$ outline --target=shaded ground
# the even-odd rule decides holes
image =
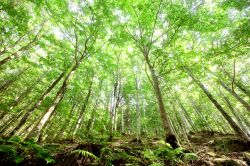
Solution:
[[[250,165],[250,143],[244,142],[236,138],[232,135],[224,135],[217,133],[202,132],[189,135],[190,145],[184,145],[183,148],[178,148],[174,150],[160,138],[144,138],[139,142],[133,139],[133,137],[129,135],[118,137],[114,137],[111,142],[100,140],[92,139],[83,143],[76,142],[73,140],[62,140],[57,143],[45,143],[39,145],[31,141],[24,142],[19,138],[1,140],[0,151],[0,165],[2,166],[21,165],[28,166],[44,165],[67,166],[90,165],[128,165],[126,166],[143,165],[159,166],[162,165],[211,165],[246,166]]]
[[[232,135],[224,135],[219,133],[201,132],[189,136],[189,139],[192,145],[192,150],[199,156],[200,160],[200,161],[204,161],[207,165],[226,165],[230,166],[239,165],[246,165],[246,166],[250,165],[250,142],[245,142],[236,138]]]

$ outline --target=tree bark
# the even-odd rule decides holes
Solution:
[[[225,84],[220,80],[219,81],[219,82],[225,90],[226,90],[238,100],[249,112],[250,110],[250,105],[245,101],[236,93],[233,91]]]
[[[207,121],[200,109],[196,104],[194,100],[191,99],[191,102],[193,107],[196,111],[199,116],[205,123],[211,132],[213,132],[213,130],[209,123]]]
[[[94,107],[91,113],[91,116],[86,127],[86,134],[89,134],[90,129],[93,127],[95,119],[96,112],[99,105],[99,102],[100,96],[100,95],[96,97],[98,98],[96,98]],[[99,83],[99,93],[100,93],[103,87],[103,78]]]
[[[73,135],[75,135],[79,128],[81,128],[81,124],[83,120],[83,115],[87,107],[89,101],[90,95],[91,97],[92,89],[93,79],[92,79],[88,89],[88,92],[86,96],[82,107],[78,118],[77,124],[74,131]]]
[[[179,147],[177,141],[176,137],[170,123],[169,117],[167,117],[166,113],[162,96],[159,84],[159,81],[155,71],[153,67],[150,63],[148,55],[149,54],[145,51],[147,50],[141,50],[143,51],[143,55],[147,65],[151,74],[154,91],[156,96],[159,109],[160,115],[163,125],[164,130],[166,134],[166,142],[170,143],[170,145],[174,148],[175,148]]]
[[[233,120],[222,107],[213,96],[200,81],[195,78],[189,69],[185,69],[187,70],[187,72],[192,79],[203,91],[209,99],[217,109],[223,116],[228,122],[233,129],[237,135],[238,135],[243,139],[249,141],[250,141],[250,139],[244,132]]]
[[[179,100],[178,102],[180,106],[182,111],[183,111],[186,118],[192,128],[194,132],[198,131],[194,124],[187,111],[183,105]]]
[[[50,86],[42,95],[38,100],[27,112],[22,118],[18,124],[12,131],[10,134],[10,136],[14,135],[26,122],[29,116],[41,105],[44,100],[52,90],[58,83],[63,77],[65,73],[66,72],[62,72],[59,76]]]
[[[218,126],[216,126],[221,133],[226,133],[227,129],[223,126],[228,123],[226,122],[228,121],[222,121],[222,122],[220,121],[225,119],[221,119],[217,117],[219,116],[216,116],[212,113],[211,112],[211,116],[213,120],[217,125]],[[210,111],[206,108],[205,109],[205,110],[208,114]],[[230,126],[229,127],[230,129]]]
[[[21,95],[16,98],[10,105],[10,109],[13,109],[14,108],[27,96],[38,83],[39,82],[41,81],[42,77],[40,77],[34,82],[36,83],[34,83],[30,86],[22,93],[21,94]]]
[[[23,115],[23,111],[22,111],[18,113],[18,115],[13,117],[6,122],[5,121],[5,125],[1,127],[1,129],[0,134],[4,133],[10,126],[11,124],[17,120]]]
[[[239,80],[235,79],[234,84],[243,92],[249,97],[250,97],[250,92]],[[224,71],[225,75],[230,79],[232,79],[232,76],[226,71]]]
[[[2,60],[0,62],[0,66],[1,66],[13,59],[17,58],[19,57],[18,53],[22,51],[28,50],[32,45],[33,44],[39,39],[39,36],[43,28],[44,27],[42,27],[31,41],[24,46],[22,47],[18,50],[13,53]]]
[[[237,114],[235,110],[226,96],[221,93],[222,96],[225,102],[228,106],[234,116],[237,120],[242,130],[245,131],[248,135],[250,134],[246,132],[248,132],[243,123],[242,122],[242,121]]]
[[[40,120],[38,125],[29,133],[28,138],[33,137],[39,136],[42,132],[42,131],[54,112],[63,98],[66,90],[67,86],[66,87],[67,83],[68,77],[66,77],[62,85],[56,95],[54,99],[53,100],[52,104],[47,110],[42,119]]]
[[[23,114],[26,112],[24,110],[30,106],[32,102],[33,101],[29,100],[26,105],[19,109],[20,110],[16,111],[20,113],[16,116],[14,117],[12,117],[9,119],[8,120],[2,128],[0,133],[2,133],[7,132],[8,129],[16,125],[14,124],[19,121],[17,120],[24,115]],[[8,131],[9,134],[12,130],[9,132]],[[13,122],[13,126],[12,124]]]
[[[62,126],[55,136],[52,140],[59,139],[61,139],[63,137],[63,133],[65,130],[67,126],[72,118],[74,114],[74,110],[77,105],[77,104],[74,103],[72,106],[72,108],[71,108],[69,116],[66,118]]]
[[[184,118],[183,120],[183,117],[180,112],[176,109],[176,107],[174,103],[170,101],[171,105],[172,105],[173,111],[175,118],[177,121],[176,121],[180,129],[179,128],[180,133],[179,131],[180,134],[179,135],[185,136],[182,138],[184,138],[183,140],[187,142],[189,142],[187,135],[188,130],[187,126],[188,127],[185,123],[186,122]]]
[[[136,133],[137,141],[139,141],[141,136],[141,129],[140,131],[141,127],[141,123],[140,125],[141,118],[140,114],[139,99],[139,82],[138,78],[139,77],[135,78],[136,94],[136,115],[137,119],[136,128],[137,128]]]
[[[93,109],[91,113],[91,116],[86,127],[86,134],[88,135],[91,128],[92,128],[95,116],[96,112],[99,102],[99,97],[98,97],[95,102],[95,104]]]
[[[15,78],[12,78],[4,82],[0,87],[0,93],[4,92],[4,91],[10,87],[10,85],[19,79],[19,75],[20,76],[29,68],[26,68],[22,70],[15,76],[13,77]]]

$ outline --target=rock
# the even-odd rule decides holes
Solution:
[[[207,152],[208,155],[213,157],[217,156],[217,154],[213,152]]]
[[[248,166],[246,162],[241,160],[233,159],[216,158],[215,160],[214,158],[213,162],[216,164],[214,165],[229,166]]]

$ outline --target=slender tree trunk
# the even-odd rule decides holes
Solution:
[[[62,126],[55,136],[52,140],[59,139],[61,139],[63,137],[63,133],[65,130],[67,126],[72,118],[74,114],[74,110],[77,105],[77,104],[74,103],[72,106],[72,108],[71,108],[69,116],[66,118]]]
[[[21,70],[17,75],[10,79],[4,82],[0,87],[0,93],[4,92],[5,90],[9,88],[11,84],[18,80],[19,78],[28,68],[24,68],[26,69]]]
[[[124,127],[124,109],[121,109],[121,133],[125,133],[124,130],[125,132]]]
[[[196,104],[194,100],[191,99],[191,102],[193,107],[196,111],[200,118],[204,121],[206,125],[209,129],[212,133],[213,131],[213,129],[212,128],[205,117],[204,116],[200,109]]]
[[[176,145],[177,143],[179,147],[181,140],[180,142],[180,138],[178,134],[178,126],[177,128],[176,124],[173,123],[173,119],[170,118],[172,117],[168,117],[169,119],[170,124],[173,132],[175,136],[176,141],[175,139],[176,143]],[[156,135],[158,135],[159,128],[156,128]]]
[[[243,84],[236,80],[235,85],[243,92],[250,98],[250,92]]]
[[[172,106],[174,115],[175,115],[175,119],[176,119],[180,129],[180,135],[184,136],[184,141],[189,142],[187,135],[188,129],[186,124],[185,126],[185,121],[182,116],[180,112],[177,110],[176,109],[175,105],[174,103],[170,101],[170,102]]]
[[[182,111],[182,113],[183,111],[186,118],[189,123],[189,124],[192,128],[194,132],[198,131],[193,122],[187,111],[181,102],[178,100],[178,102]]]
[[[93,124],[95,117],[96,112],[98,107],[99,101],[99,97],[98,97],[95,102],[95,105],[91,113],[91,116],[86,127],[86,134],[89,134],[89,132],[91,128],[93,125]]]
[[[219,82],[225,90],[226,90],[238,100],[249,112],[250,110],[250,105],[245,101],[236,93],[233,91],[225,84],[220,80],[219,81]]]
[[[17,116],[15,116],[8,120],[8,122],[5,122],[5,124],[1,129],[0,133],[2,134],[3,133],[9,128],[11,124],[14,124],[12,123],[16,121],[23,115],[24,111],[22,111],[20,112],[19,113]]]
[[[83,120],[83,115],[87,107],[89,100],[90,97],[92,92],[92,88],[93,78],[88,89],[88,92],[85,98],[80,114],[78,118],[77,124],[73,133],[74,136],[80,127],[81,129],[81,124]]]
[[[100,96],[98,96],[95,101],[95,104],[91,114],[91,116],[86,127],[86,134],[89,134],[90,129],[93,127],[95,119],[96,112],[99,105],[99,102]],[[103,80],[101,80],[99,84],[99,93],[101,93],[102,88],[103,84]]]
[[[250,123],[249,118],[247,118],[238,111],[237,112],[239,117],[240,115],[240,117],[246,125],[249,130],[250,128]]]
[[[87,55],[86,50],[87,52],[86,47],[87,47],[86,45],[89,39],[88,37],[85,42],[85,48],[84,52],[81,56],[80,58],[71,69],[65,78],[62,85],[61,86],[54,99],[51,106],[47,110],[41,121],[40,120],[39,125],[34,128],[28,136],[28,137],[37,136],[41,134],[44,127],[49,120],[52,115],[55,111],[59,104],[63,98],[67,88],[68,82],[73,74],[77,69],[84,58]]]
[[[42,131],[54,112],[63,98],[66,90],[66,83],[65,81],[57,93],[54,99],[53,100],[52,104],[46,112],[43,117],[40,121],[38,125],[32,130],[28,136],[28,138],[33,137],[39,136],[42,132]]]
[[[117,131],[117,126],[118,122],[117,118],[118,120],[118,110],[120,103],[120,102],[122,98],[122,91],[121,90],[122,86],[120,80],[118,86],[118,90],[115,100],[116,98],[115,105],[115,109],[114,107],[115,111],[114,122],[115,127],[114,125],[114,130]]]
[[[0,66],[1,66],[13,59],[18,58],[19,56],[18,52],[19,54],[19,52],[28,50],[39,38],[39,36],[43,28],[44,27],[42,27],[31,41],[22,47],[18,50],[13,53],[2,60],[0,62]]]
[[[67,137],[72,137],[72,139],[74,135],[73,134],[75,130],[75,126],[77,125],[77,121],[74,120],[76,119],[72,119],[71,126],[70,124],[68,132]],[[78,110],[77,107],[75,112],[77,112],[75,114],[77,115],[78,114]],[[81,111],[81,109],[79,109],[79,114]]]
[[[8,132],[7,131],[7,130],[16,125],[14,124],[19,121],[17,120],[24,115],[23,114],[27,111],[24,111],[25,109],[29,107],[32,103],[32,102],[33,101],[29,100],[26,105],[19,109],[20,110],[16,111],[20,113],[16,116],[14,117],[12,117],[6,121],[4,126],[2,128],[0,133]],[[12,131],[11,129],[10,133]]]
[[[130,124],[131,126],[130,121],[131,121],[130,118],[129,109],[126,109],[124,115],[124,131],[128,132],[130,135]]]
[[[52,126],[52,123],[48,123],[52,121],[52,122],[54,121],[50,119],[54,119],[56,117],[57,113],[58,112],[54,111],[50,114],[50,115],[45,123],[41,129],[42,130],[38,130],[38,142],[41,142],[46,139],[43,138],[46,138],[47,133],[49,132],[48,127],[48,126]],[[55,107],[55,110],[56,110],[59,105],[58,103]],[[39,125],[41,125],[40,121],[38,125],[37,125],[38,129],[40,127]],[[64,93],[60,101],[59,100],[59,104],[60,102],[63,98],[64,94],[65,95]],[[43,117],[44,118],[47,113],[47,111]]]
[[[194,77],[189,69],[187,69],[187,71],[189,75],[193,80],[203,91],[218,110],[228,122],[233,129],[237,135],[238,135],[242,138],[248,141],[250,141],[250,139],[244,132],[233,120],[221,106],[213,96],[205,87],[201,82]]]
[[[234,84],[243,92],[249,97],[250,97],[250,90],[249,92],[248,88],[245,87],[241,82],[236,79],[235,78]],[[230,79],[232,79],[232,77],[228,72],[224,71],[225,75]]]
[[[250,134],[246,132],[248,132],[243,123],[242,122],[242,121],[237,114],[235,110],[226,96],[221,93],[222,96],[225,102],[228,106],[234,116],[237,120],[237,121],[239,124],[242,130],[245,131],[248,135]]]
[[[153,85],[154,91],[156,96],[159,109],[160,115],[163,125],[164,130],[166,134],[166,142],[170,143],[170,144],[173,148],[177,148],[178,146],[177,140],[175,135],[171,127],[169,118],[167,117],[166,113],[162,96],[160,89],[158,78],[155,71],[153,67],[150,63],[148,55],[149,54],[145,51],[143,51],[143,54],[148,67],[151,74]]]
[[[140,113],[139,98],[139,80],[137,76],[136,77],[136,73],[134,73],[135,77],[135,81],[136,93],[136,118],[137,116],[136,120],[137,118],[136,129],[136,135],[137,141],[139,141],[141,136],[141,129],[140,131],[141,127],[141,123],[140,125],[141,118]]]
[[[22,134],[20,135],[25,138],[25,140],[29,139],[31,137],[28,137],[29,133],[39,124],[39,122],[42,118],[40,115],[38,118],[40,120],[36,120],[38,119],[36,118],[32,119],[30,123],[28,125],[27,122],[25,127],[24,125],[24,129],[22,129],[18,132]]]
[[[21,94],[21,95],[16,98],[10,105],[10,109],[12,109],[16,107],[27,95],[31,92],[34,87],[35,86],[40,82],[43,77],[39,77],[35,82],[36,83],[34,83],[30,86],[22,93]]]
[[[183,124],[183,128],[185,133],[188,133],[190,129],[190,127],[186,118],[185,117],[178,108],[176,109],[175,109]]]
[[[115,122],[116,110],[118,91],[117,93],[118,89],[118,78],[117,76],[114,84],[113,94],[111,95],[110,102],[110,134],[109,132],[110,136],[110,139],[112,139],[113,132],[115,128]]]
[[[111,95],[110,102],[110,136],[112,137],[113,132],[114,128],[114,115],[115,117],[114,108],[114,100],[115,102],[114,96]]]
[[[53,115],[56,109],[62,100],[66,91],[68,85],[68,81],[69,81],[71,77],[78,68],[81,63],[85,57],[86,57],[89,55],[88,48],[88,43],[91,37],[91,36],[87,38],[86,39],[84,43],[84,50],[81,54],[78,60],[76,57],[77,57],[78,49],[78,37],[75,31],[75,37],[76,41],[75,48],[75,63],[65,78],[61,86],[53,100],[53,101],[50,107],[49,107],[37,126],[31,131],[27,137],[39,136],[40,137],[44,128],[52,115]],[[95,39],[93,43],[92,41],[92,46],[95,41]]]
[[[41,105],[44,100],[49,94],[52,90],[58,83],[63,77],[65,73],[66,72],[62,72],[59,76],[50,86],[42,95],[38,100],[27,112],[22,118],[18,124],[12,131],[10,134],[10,136],[14,135],[26,122],[29,116]]]
[[[215,123],[218,125],[216,126],[221,133],[226,133],[227,130],[224,126],[224,124],[228,124],[227,123],[225,120],[223,125],[223,122],[221,122],[221,119],[216,116],[212,113],[210,114],[212,115],[210,115]],[[208,114],[209,113],[209,109],[208,111],[206,107],[205,110]]]

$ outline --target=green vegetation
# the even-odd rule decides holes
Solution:
[[[23,141],[20,137],[16,136],[9,139],[3,140],[1,140],[0,150],[0,154],[3,158],[5,160],[12,162],[12,161],[17,164],[24,162],[24,160],[28,160],[30,159],[37,160],[44,164],[55,163],[55,161],[51,155],[51,152],[41,146],[33,141],[32,139],[27,141]]]
[[[240,165],[249,165],[248,155],[250,142],[250,37],[250,0],[0,0],[0,142],[0,163],[16,165],[28,165],[34,163],[53,165],[161,165],[219,165],[227,162]]]

